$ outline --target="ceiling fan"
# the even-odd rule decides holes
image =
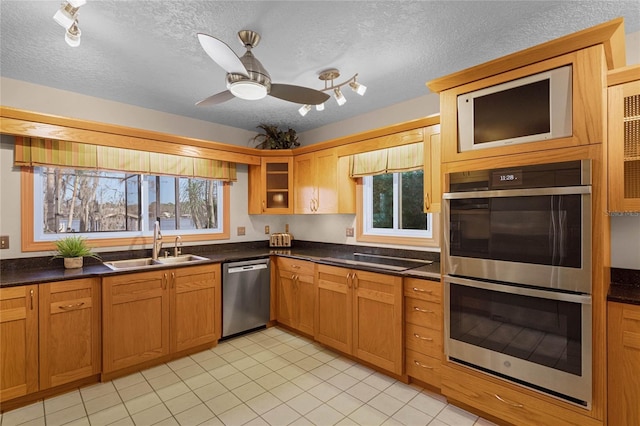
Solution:
[[[238,37],[240,41],[247,50],[242,57],[238,57],[232,49],[224,42],[214,37],[201,33],[196,34],[200,43],[206,53],[220,66],[227,72],[226,79],[228,90],[210,96],[196,103],[199,106],[215,105],[237,97],[248,100],[254,100],[261,99],[268,95],[288,101],[300,104],[316,105],[324,103],[330,96],[324,92],[309,88],[293,85],[272,83],[270,75],[258,60],[252,53],[251,49],[257,46],[261,38],[258,33],[250,30],[243,30],[238,32]]]

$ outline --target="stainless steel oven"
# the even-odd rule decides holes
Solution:
[[[445,228],[444,232],[445,270],[447,274],[496,280],[591,294],[591,177],[589,160],[450,174],[450,191],[444,195]]]
[[[449,174],[449,192],[444,195],[445,232],[443,250],[444,273],[445,353],[448,359],[530,387],[586,407],[590,407],[592,395],[591,214],[591,164],[589,160],[567,162]]]
[[[590,295],[578,294],[536,289],[476,280],[445,276],[444,284],[445,318],[445,352],[450,360],[493,374],[586,407],[590,406],[592,395],[592,308]]]

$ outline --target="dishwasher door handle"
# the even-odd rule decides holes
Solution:
[[[255,265],[248,265],[230,268],[229,267],[228,272],[229,274],[234,273],[239,273],[258,270],[267,269],[268,265],[266,264],[257,264]]]

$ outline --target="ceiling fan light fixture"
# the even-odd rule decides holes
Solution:
[[[303,105],[298,111],[301,116],[306,116],[307,114],[311,109],[311,105]]]
[[[249,100],[258,100],[263,98],[267,96],[267,88],[261,84],[252,81],[244,80],[242,81],[233,82],[228,85],[229,91],[235,96],[242,99]]]
[[[323,111],[325,108],[325,103],[320,103],[322,104],[317,104],[316,106],[316,110],[319,111]]]
[[[78,8],[86,4],[86,0],[67,0],[68,3],[75,8]]]
[[[366,86],[359,83],[354,79],[349,85],[352,89],[355,92],[359,95],[362,96],[364,95],[367,89],[367,87]]]
[[[343,95],[340,89],[341,88],[335,88],[334,91],[334,96],[339,106],[341,106],[345,104],[346,103],[346,99]]]
[[[77,16],[78,8],[72,6],[69,2],[65,2],[55,14],[53,17],[54,20],[65,29],[69,29],[73,24]]]
[[[68,45],[72,47],[76,47],[80,45],[81,39],[80,40],[81,34],[81,30],[79,29],[77,20],[75,20],[71,27],[66,31],[65,36],[65,40]]]

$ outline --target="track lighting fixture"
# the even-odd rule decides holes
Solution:
[[[324,89],[319,90],[324,92],[332,90],[335,99],[339,106],[341,106],[345,104],[347,100],[340,89],[344,86],[348,84],[354,92],[361,96],[365,94],[367,87],[357,81],[357,74],[342,83],[336,84],[333,81],[341,75],[337,69],[328,69],[320,72],[318,79],[324,81],[325,85]],[[305,105],[297,111],[304,117],[310,111],[311,107],[310,105]],[[325,106],[324,103],[316,105],[316,111],[323,111]]]
[[[76,47],[80,45],[80,40],[81,32],[78,26],[78,11],[80,7],[86,4],[86,0],[66,0],[61,5],[59,9],[52,18],[60,25],[66,29],[65,40],[69,46]]]

